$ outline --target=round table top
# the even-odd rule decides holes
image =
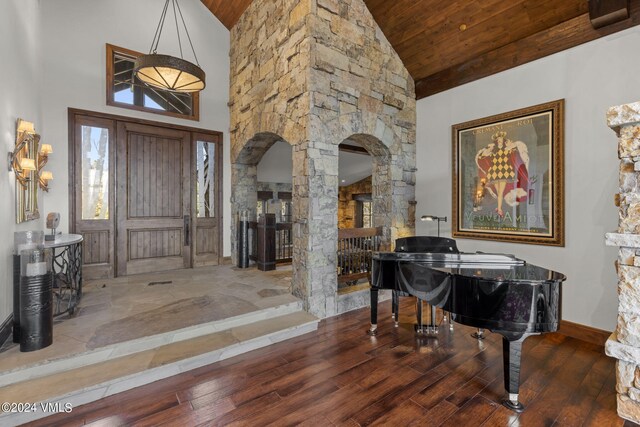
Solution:
[[[44,241],[44,248],[54,248],[66,246],[82,242],[83,240],[83,236],[78,234],[60,234],[56,236],[55,241]]]

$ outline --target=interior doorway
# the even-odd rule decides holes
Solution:
[[[85,278],[102,278],[219,264],[222,246],[221,219],[221,181],[222,133],[129,118],[70,109],[70,150],[71,161],[70,179],[75,189],[70,198],[70,231],[84,235],[83,273]]]

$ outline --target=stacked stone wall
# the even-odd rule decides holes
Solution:
[[[252,169],[267,148],[279,138],[293,145],[293,293],[303,299],[307,310],[322,317],[337,314],[337,280],[336,271],[338,185],[338,144],[348,140],[359,142],[373,157],[373,197],[374,225],[384,227],[387,244],[397,237],[412,233],[415,174],[415,93],[414,82],[376,24],[362,0],[255,0],[232,29],[230,108],[231,114],[232,214],[251,207],[251,189],[258,185]],[[235,257],[235,243],[231,254]]]
[[[607,114],[608,124],[618,135],[618,154],[620,159],[619,178],[619,192],[614,199],[619,209],[619,224],[617,233],[608,233],[606,237],[607,245],[619,246],[619,255],[616,264],[618,276],[618,291],[619,299],[617,328],[606,344],[606,354],[617,359],[617,404],[618,414],[622,417],[640,424],[640,102],[610,108]]]
[[[339,192],[338,219],[338,226],[340,229],[356,227],[357,203],[353,195],[364,194],[372,194],[372,180],[370,176],[364,179],[347,186],[341,186]]]

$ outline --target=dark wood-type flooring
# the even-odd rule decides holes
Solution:
[[[474,329],[456,324],[453,334],[443,327],[437,339],[416,337],[412,328],[413,303],[411,298],[402,298],[401,327],[394,328],[390,316],[390,302],[381,302],[379,335],[373,338],[366,335],[370,310],[363,309],[321,321],[318,331],[75,408],[71,414],[59,414],[32,424],[51,426],[100,425],[173,426],[220,425],[256,426],[270,425],[341,426],[375,425],[417,426],[629,426],[633,424],[617,417],[615,406],[615,361],[605,355],[602,347],[557,334],[532,337],[525,341],[520,396],[527,409],[521,415],[510,411],[500,404],[503,393],[501,337],[493,333],[480,343],[469,335]]]

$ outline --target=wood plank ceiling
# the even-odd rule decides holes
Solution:
[[[485,77],[630,27],[640,23],[640,0],[631,0],[631,17],[594,30],[589,14],[589,2],[585,0],[414,0],[364,0],[376,21],[416,82],[416,94],[418,99]],[[232,28],[252,0],[201,0],[227,28]],[[627,5],[626,0],[591,0],[592,5],[621,3]]]

